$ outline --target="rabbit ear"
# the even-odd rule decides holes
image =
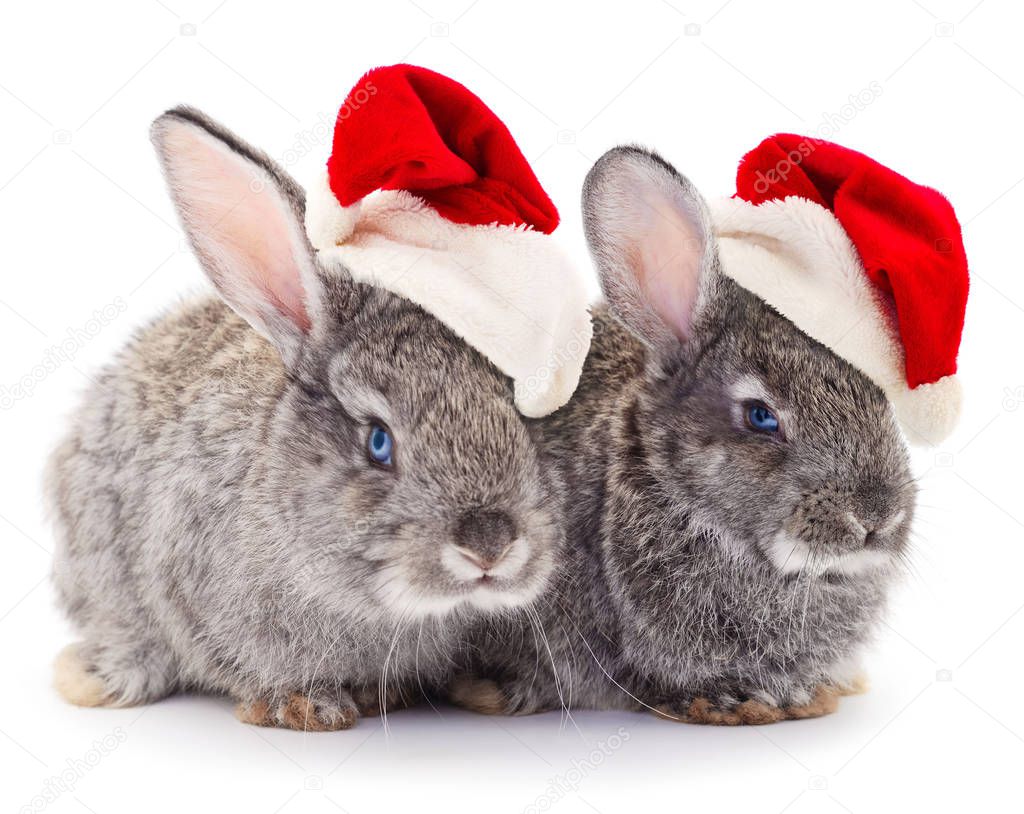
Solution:
[[[287,365],[295,361],[303,340],[319,316],[320,288],[314,256],[303,229],[304,194],[300,187],[269,159],[196,110],[180,106],[155,120],[151,132],[180,219],[204,270],[224,300],[256,329],[276,345]]]
[[[605,295],[612,309],[647,346],[658,351],[674,348],[691,338],[697,313],[709,297],[718,272],[717,251],[705,201],[688,180],[656,154],[636,147],[617,147],[602,156],[588,174],[583,191],[584,229]]]

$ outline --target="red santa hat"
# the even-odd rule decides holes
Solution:
[[[504,124],[478,97],[454,80],[418,66],[398,65],[370,70],[354,87],[339,110],[327,169],[307,193],[306,228],[311,244],[324,256],[341,261],[355,279],[388,289],[431,312],[514,380],[516,405],[525,416],[541,417],[564,405],[576,388],[592,335],[584,281],[550,238],[560,216]]]
[[[724,271],[873,380],[887,395],[908,437],[916,443],[937,444],[953,430],[959,413],[960,391],[955,372],[968,292],[968,269],[959,223],[949,202],[935,190],[918,185],[862,154],[819,139],[781,133],[767,139],[743,158],[738,171],[736,196],[711,205]]]

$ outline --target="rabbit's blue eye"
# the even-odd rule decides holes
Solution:
[[[779,429],[779,421],[777,417],[768,407],[763,404],[755,402],[746,406],[746,420],[749,426],[756,431],[768,433],[776,433]]]
[[[377,424],[372,424],[370,430],[367,441],[367,450],[372,461],[383,466],[391,466],[394,443],[390,433],[387,429]]]

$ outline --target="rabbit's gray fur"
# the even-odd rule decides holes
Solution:
[[[452,691],[456,700],[487,712],[530,712],[570,704],[575,707],[656,707],[678,718],[732,723],[774,720],[771,710],[790,705],[813,715],[809,701],[821,685],[851,686],[859,650],[883,614],[887,593],[904,557],[917,489],[909,474],[907,450],[882,392],[867,378],[721,273],[703,198],[668,163],[640,148],[617,148],[600,160],[590,173],[583,194],[586,232],[612,312],[601,306],[595,313],[595,337],[580,386],[568,406],[542,422],[544,439],[572,496],[565,520],[570,539],[555,583],[542,596],[533,628],[498,619],[476,634],[477,658],[469,673],[484,680],[459,680]],[[696,236],[701,274],[688,327],[668,325],[627,268],[641,250],[629,241],[644,239],[632,218],[647,199],[660,195],[689,221]],[[744,427],[736,402],[751,389],[784,416],[785,438],[767,437]],[[770,542],[783,529],[806,544],[791,563],[770,551]],[[886,526],[867,553],[847,511],[869,527]],[[733,714],[753,703],[762,707],[754,718]],[[705,697],[716,705],[714,715],[694,702]]]
[[[320,316],[309,334],[282,354],[221,300],[207,297],[184,303],[139,332],[91,388],[50,465],[48,492],[56,522],[58,549],[54,574],[59,599],[84,641],[58,668],[92,684],[81,703],[129,704],[149,702],[183,687],[228,693],[249,707],[246,717],[261,723],[336,727],[352,725],[358,700],[372,708],[378,688],[442,682],[465,627],[485,612],[531,600],[545,582],[562,540],[557,483],[539,461],[535,441],[513,405],[511,383],[490,363],[422,309],[390,293],[353,282],[343,268],[321,268],[313,261]],[[519,573],[491,581],[501,592],[456,581],[439,558],[442,548],[474,533],[515,535],[527,541],[529,554]],[[304,193],[273,163],[194,110],[177,108],[156,121],[153,139],[165,154],[166,128],[195,127],[259,169],[283,197],[300,232]],[[386,419],[397,439],[394,472],[370,465],[364,444],[370,419]],[[187,217],[190,203],[168,169],[172,190]],[[199,249],[205,268],[220,287],[217,270]],[[288,704],[299,693],[311,706]]]

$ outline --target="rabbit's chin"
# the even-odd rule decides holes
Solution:
[[[836,575],[857,576],[887,571],[896,565],[891,551],[883,549],[862,548],[850,551],[830,551],[814,548],[794,535],[782,529],[762,548],[772,564],[784,574],[808,573],[818,575]]]

